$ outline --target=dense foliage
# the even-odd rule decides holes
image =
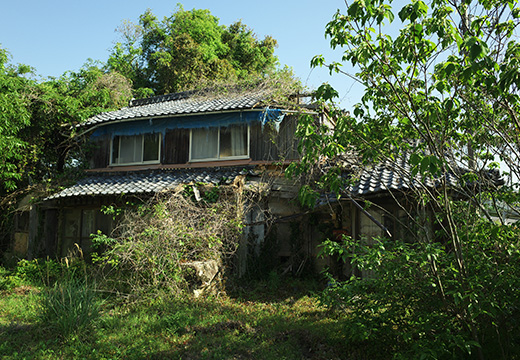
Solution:
[[[119,28],[123,38],[121,42],[116,44],[108,61],[109,68],[119,72],[132,80],[136,89],[150,89],[157,94],[169,93],[207,86],[217,82],[231,83],[237,81],[263,76],[275,70],[277,59],[274,55],[274,50],[278,42],[268,35],[262,40],[257,39],[253,31],[240,21],[227,26],[220,25],[219,20],[207,10],[194,9],[189,11],[180,6],[175,12],[161,21],[149,10],[140,16],[139,25],[126,22]]]
[[[25,128],[30,124],[30,114],[27,108],[29,99],[28,98],[30,91],[26,90],[30,82],[22,75],[29,70],[25,67],[15,68],[8,65],[8,55],[6,51],[0,48],[0,181],[2,185],[1,191],[12,190],[16,188],[16,184],[22,177],[23,166],[25,158],[24,153],[28,149],[28,144],[19,135],[20,131]]]
[[[86,148],[83,140],[76,136],[75,125],[91,116],[106,110],[116,109],[126,105],[132,94],[130,82],[120,74],[103,70],[95,64],[89,62],[77,72],[69,72],[58,78],[38,80],[33,77],[33,68],[23,65],[15,66],[9,63],[9,53],[0,47],[0,230],[0,249],[3,251],[9,240],[13,207],[20,198],[31,192],[35,198],[45,193],[47,185],[58,186],[62,180],[69,181],[79,175],[78,169],[86,164]]]
[[[104,211],[117,217],[118,224],[110,235],[100,233],[92,235],[94,252],[92,258],[99,281],[99,287],[110,292],[117,292],[138,300],[146,300],[149,296],[186,294],[191,291],[210,293],[222,290],[222,275],[232,268],[231,258],[239,244],[242,232],[241,207],[232,189],[211,186],[201,187],[202,200],[198,202],[192,198],[194,186],[187,186],[181,191],[164,193],[142,202],[130,203],[120,206],[104,206]]]
[[[476,220],[470,225],[461,227],[459,235],[464,236],[465,273],[462,282],[455,253],[439,242],[415,243],[379,238],[369,247],[366,242],[348,238],[342,243],[327,241],[322,248],[323,253],[349,261],[360,270],[371,272],[372,276],[365,279],[354,277],[344,282],[338,282],[331,278],[331,286],[322,293],[321,302],[338,311],[347,310],[350,317],[344,333],[354,344],[358,344],[370,358],[388,358],[389,351],[397,358],[425,358],[429,359],[472,358],[481,350],[481,355],[486,358],[515,359],[520,352],[520,338],[514,329],[518,327],[520,319],[519,290],[516,284],[520,275],[517,264],[520,260],[520,233],[516,227],[496,225],[485,221]],[[478,336],[474,337],[472,331],[477,331]],[[432,270],[433,263],[436,271]]]
[[[8,63],[8,52],[0,48],[0,102],[2,111],[0,113],[0,158],[0,179],[2,184],[0,195],[6,195],[17,189],[55,177],[63,172],[66,166],[82,159],[72,157],[72,150],[78,150],[78,144],[75,139],[74,125],[93,115],[105,110],[118,108],[126,104],[131,95],[131,89],[127,80],[117,73],[107,73],[94,64],[88,64],[76,73],[70,72],[59,78],[39,81],[32,78],[32,68],[22,65],[16,67]]]
[[[355,155],[358,163],[368,165],[405,158],[411,170],[393,168],[397,175],[409,180],[406,198],[394,194],[416,236],[414,246],[404,243],[376,243],[374,248],[359,249],[372,255],[364,265],[378,270],[376,279],[364,283],[353,280],[338,284],[331,292],[337,294],[324,300],[330,304],[356,305],[352,309],[358,318],[359,339],[384,339],[397,357],[443,358],[472,356],[509,358],[517,352],[510,331],[517,326],[520,298],[515,285],[519,277],[514,267],[518,262],[518,236],[516,228],[506,225],[518,216],[519,130],[518,116],[520,108],[518,65],[520,47],[516,37],[520,16],[517,1],[430,1],[414,0],[399,5],[386,0],[356,1],[346,3],[345,11],[338,11],[325,29],[332,47],[341,51],[343,60],[353,71],[344,70],[342,63],[327,63],[322,56],[315,57],[312,63],[346,75],[364,87],[364,96],[351,113],[335,110],[330,111],[335,122],[332,128],[319,127],[310,119],[303,119],[300,130],[304,160],[291,171],[309,172],[317,165],[327,167],[325,174],[303,189],[302,198],[312,203],[316,189],[331,189],[342,196],[346,179],[337,176],[345,162],[338,161],[346,152]],[[337,92],[328,85],[323,85],[316,94],[332,108]],[[350,245],[328,250],[349,255]],[[496,168],[501,168],[506,185],[497,178]],[[425,179],[435,179],[436,187],[425,186]],[[356,252],[351,261],[360,260]]]

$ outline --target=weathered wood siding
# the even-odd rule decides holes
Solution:
[[[256,122],[251,124],[250,131],[250,158],[255,161],[260,160],[274,160],[278,159],[278,155],[274,140],[276,137],[276,132],[273,126],[269,125],[262,125],[261,122]]]
[[[189,149],[190,129],[176,129],[167,131],[164,137],[162,148],[162,163],[167,164],[184,164],[188,162],[189,158]]]
[[[295,138],[298,116],[286,116],[283,121],[279,124],[278,128],[273,124],[262,124],[258,122],[251,124],[250,143],[250,156],[253,161],[262,160],[274,161],[277,160],[292,160],[300,158],[297,150],[298,140]]]
[[[290,160],[294,160],[299,158],[300,156],[298,152],[298,140],[295,135],[297,127],[298,117],[297,115],[293,115],[289,116],[286,116],[280,125],[277,142],[279,146],[279,151],[278,155],[279,159]]]

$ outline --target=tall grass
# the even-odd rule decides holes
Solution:
[[[99,311],[100,303],[92,286],[88,284],[84,279],[77,279],[71,278],[56,283],[52,286],[42,291],[40,305],[40,320],[43,326],[51,329],[63,337],[79,333],[88,328],[99,315]]]

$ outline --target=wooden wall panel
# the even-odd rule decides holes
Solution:
[[[276,130],[271,124],[263,125],[259,122],[256,122],[251,124],[250,141],[250,156],[253,161],[258,161],[262,160],[273,161],[278,160],[278,146],[277,142],[278,138]]]
[[[163,142],[162,151],[162,164],[184,164],[188,162],[189,158],[189,129],[176,129],[167,131]]]
[[[265,160],[269,161],[286,160],[293,160],[299,158],[299,154],[297,149],[298,145],[298,141],[295,136],[298,116],[286,116],[277,129],[272,125],[268,124],[262,126],[261,122],[256,122],[251,125],[250,152],[250,156],[252,160]]]
[[[298,116],[291,115],[285,117],[280,126],[278,137],[279,155],[282,158],[286,160],[294,160],[299,158],[298,147],[298,141],[295,134],[297,127]]]

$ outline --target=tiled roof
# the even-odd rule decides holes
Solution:
[[[133,100],[129,107],[114,111],[102,113],[90,118],[80,126],[91,126],[112,121],[121,120],[125,120],[140,119],[161,116],[169,116],[189,114],[199,114],[203,113],[249,109],[253,108],[260,102],[265,99],[266,94],[261,92],[251,93],[246,93],[217,97],[213,96],[209,97],[199,96],[192,92],[185,92],[142,99]]]
[[[104,173],[87,176],[79,181],[74,185],[62,191],[47,198],[46,200],[58,199],[81,196],[96,196],[130,194],[150,194],[173,189],[179,185],[193,183],[220,184],[229,184],[233,182],[238,175],[252,174],[252,169],[248,167],[244,167],[236,168],[230,167],[228,168],[176,169],[133,172]]]
[[[414,182],[420,181],[418,178],[412,179],[408,162],[403,157],[393,162],[387,161],[383,164],[379,164],[362,169],[358,179],[348,190],[349,193],[354,196],[364,196],[384,191],[393,190],[404,190],[410,188]]]
[[[238,175],[257,175],[253,166],[240,167],[217,167],[211,168],[147,170],[147,171],[103,173],[92,174],[82,179],[74,185],[62,191],[47,198],[47,200],[82,196],[89,196],[154,193],[172,189],[181,184],[195,183],[218,184],[231,184]],[[363,169],[354,184],[345,189],[348,194],[354,197],[364,197],[388,191],[405,191],[414,187],[434,187],[440,183],[440,179],[423,178],[419,175],[411,176],[411,168],[405,156],[393,161],[387,161],[382,164]],[[503,184],[503,180],[498,171],[489,171],[482,177],[489,181],[488,185],[494,186]],[[459,169],[461,174],[447,173],[446,178],[448,187],[460,188],[460,176],[465,170]],[[352,176],[352,174],[345,174],[345,176]]]
[[[424,187],[432,188],[441,184],[441,178],[423,178],[418,174],[414,176],[411,175],[412,168],[409,163],[408,156],[402,156],[397,159],[392,161],[386,161],[382,164],[377,165],[363,169],[360,174],[358,179],[353,185],[348,188],[348,193],[354,196],[360,197],[374,194],[386,191],[402,191],[413,188]],[[468,172],[468,170],[460,167],[455,167],[454,172],[448,171],[445,176],[447,186],[456,189],[461,187],[462,175]],[[504,182],[498,171],[489,170],[480,176],[480,181],[485,181],[484,186],[495,186],[502,185]],[[465,182],[465,186],[470,186],[471,184]]]

